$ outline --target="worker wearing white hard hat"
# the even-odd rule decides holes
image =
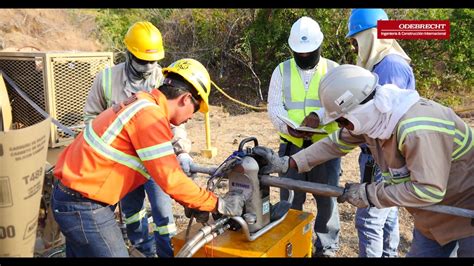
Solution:
[[[330,71],[321,79],[319,95],[325,110],[324,123],[336,121],[341,128],[326,138],[291,156],[280,156],[268,147],[260,146],[253,149],[254,154],[261,156],[267,163],[260,171],[265,174],[278,172],[282,174],[294,170],[303,173],[328,160],[346,155],[363,143],[367,144],[385,179],[375,182],[347,183],[343,192],[338,198],[339,203],[347,202],[359,208],[374,208],[381,209],[394,206],[404,206],[414,219],[414,230],[408,257],[474,257],[474,229],[472,216],[461,213],[450,213],[434,212],[431,207],[445,207],[465,211],[474,210],[474,183],[472,179],[474,171],[474,130],[451,109],[428,99],[421,97],[416,90],[403,89],[394,84],[379,85],[380,77],[375,73],[356,65],[342,65]]]
[[[336,122],[323,126],[319,124],[324,112],[318,96],[319,82],[326,72],[339,65],[333,61],[321,56],[321,47],[324,37],[318,23],[310,17],[305,16],[300,18],[292,25],[288,40],[289,47],[291,48],[293,57],[279,64],[273,72],[270,83],[268,95],[268,112],[270,120],[278,132],[280,139],[279,155],[291,155],[319,140],[326,137],[338,128]],[[338,208],[334,198],[324,197],[313,195],[318,209],[314,227],[317,238],[314,244],[313,255],[331,257],[339,248],[339,232],[340,228]],[[296,171],[291,170],[284,176],[294,179],[332,185],[337,185],[339,181],[340,169],[340,159],[336,158],[312,169],[310,172],[300,174]],[[326,131],[322,134],[296,130],[286,125],[279,117],[286,117],[298,124],[304,125]],[[291,208],[301,210],[306,198],[306,193],[296,192]],[[285,201],[288,197],[288,190],[280,189],[280,198]]]

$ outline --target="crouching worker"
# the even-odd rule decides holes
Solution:
[[[51,201],[54,217],[66,239],[66,257],[129,257],[128,252],[120,230],[115,219],[114,210],[117,203],[130,192],[139,186],[152,179],[168,194],[179,203],[188,208],[209,212],[216,212],[230,216],[241,216],[244,200],[240,195],[228,195],[220,197],[198,186],[182,171],[172,146],[173,134],[169,124],[180,125],[190,119],[196,111],[208,113],[208,98],[210,90],[210,77],[204,66],[194,59],[181,59],[163,69],[164,81],[160,87],[149,92],[138,92],[123,102],[112,106],[97,116],[84,130],[62,153],[56,165],[54,175],[59,180],[54,189]]]
[[[322,140],[291,156],[280,157],[270,149],[260,146],[254,148],[254,152],[267,160],[268,164],[261,171],[267,173],[276,172],[285,173],[290,167],[304,173],[313,167],[331,159],[343,156],[359,145],[366,142],[385,179],[370,184],[348,183],[343,194],[338,198],[338,202],[347,202],[359,208],[373,207],[384,208],[395,206],[404,206],[413,215],[414,221],[413,241],[407,257],[447,257],[456,255],[460,257],[474,257],[474,222],[470,218],[445,214],[417,208],[436,204],[459,207],[463,209],[474,210],[474,141],[473,130],[451,109],[419,96],[415,90],[403,90],[392,84],[379,85],[377,75],[360,67],[351,65],[342,65],[329,71],[322,79],[320,83],[319,97],[325,110],[323,123],[336,121],[341,128]]]

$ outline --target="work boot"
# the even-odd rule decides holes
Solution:
[[[319,258],[331,258],[336,257],[336,252],[331,250],[324,250],[326,251],[320,250],[315,250],[317,251],[313,252],[312,257]]]

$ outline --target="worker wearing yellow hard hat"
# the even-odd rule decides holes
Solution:
[[[240,195],[227,195],[220,197],[196,185],[181,169],[172,144],[173,133],[169,124],[180,125],[188,121],[197,111],[206,112],[210,83],[210,77],[204,66],[196,60],[185,58],[177,61],[163,70],[164,77],[163,84],[157,89],[153,89],[149,92],[140,91],[120,103],[107,109],[86,125],[84,130],[60,155],[53,175],[60,180],[55,186],[52,196],[52,207],[55,219],[66,238],[66,255],[74,257],[123,257],[128,255],[122,235],[115,221],[114,210],[116,204],[131,194],[139,187],[153,180],[162,191],[184,206],[209,216],[209,211],[229,216],[241,216],[245,199]]]
[[[161,32],[151,23],[147,21],[138,21],[131,26],[124,37],[124,43],[126,47],[125,62],[110,67],[98,74],[92,86],[84,107],[84,122],[88,123],[107,108],[124,100],[140,91],[149,91],[160,86],[163,81],[162,69],[158,62],[164,58],[165,52]],[[128,236],[134,246],[147,256],[172,257],[173,251],[170,238],[177,232],[172,211],[172,202],[170,198],[154,181],[150,180],[130,193],[120,202],[125,218]],[[190,154],[191,142],[187,137],[184,125],[178,126],[172,126],[174,138],[173,147],[183,169],[189,175],[189,166],[192,161]],[[146,209],[144,204],[145,192],[150,203],[153,222],[150,227],[153,228],[154,237],[148,234],[148,222]],[[205,100],[207,104],[207,96],[206,95]]]

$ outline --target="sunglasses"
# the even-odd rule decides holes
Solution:
[[[199,111],[200,107],[200,101],[199,101],[191,94],[190,94],[192,102],[193,102],[194,109],[194,113],[197,113],[195,112]]]
[[[140,65],[142,65],[153,64],[157,62],[158,61],[151,61],[143,60],[138,58],[132,54],[130,52],[133,61]]]
[[[341,127],[348,126],[350,123],[350,121],[342,117],[339,118],[334,121],[338,123],[338,125],[340,125]]]

